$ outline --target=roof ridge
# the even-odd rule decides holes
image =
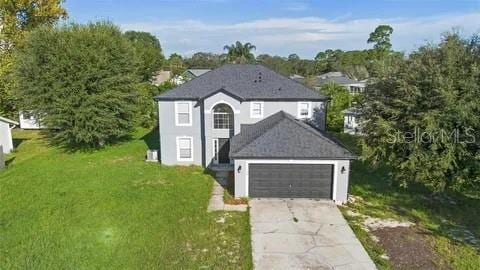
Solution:
[[[240,152],[238,151],[246,147],[255,141],[261,136],[270,130],[281,122],[281,120],[285,119],[285,117],[282,117],[275,121],[267,128],[263,129],[252,137],[246,144],[242,145],[237,149],[232,153],[234,154]],[[285,116],[285,112],[284,111],[280,111],[256,123],[250,125],[253,125],[260,124],[260,123],[276,115],[281,115]]]

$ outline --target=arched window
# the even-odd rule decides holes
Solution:
[[[214,107],[213,112],[213,119],[214,129],[233,129],[233,121],[234,123],[233,112],[229,105],[223,104],[219,104]]]

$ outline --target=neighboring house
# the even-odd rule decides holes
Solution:
[[[198,165],[213,169],[224,168],[234,172],[235,197],[283,197],[326,198],[341,203],[347,200],[350,160],[355,157],[340,144],[325,133],[325,107],[328,98],[291,79],[284,77],[261,65],[235,65],[229,64],[216,69],[156,97],[159,107],[160,157],[162,163],[168,165]]]
[[[21,111],[19,114],[20,129],[42,129],[44,128],[40,123],[36,117],[33,112],[29,111]]]
[[[11,131],[14,127],[19,125],[19,123],[15,121],[2,117],[0,117],[0,145],[2,146],[3,152],[4,153],[8,154],[12,151],[14,147],[13,142]]]
[[[169,71],[160,71],[153,77],[152,82],[152,84],[156,86],[158,86],[164,82],[170,80],[171,76],[171,72]]]
[[[343,86],[347,88],[350,94],[354,94],[363,93],[366,85],[365,81],[360,81],[352,79],[345,75],[341,72],[330,72],[316,76],[315,88],[319,89],[325,84],[332,82]]]
[[[357,95],[364,92],[366,84],[366,80],[359,81],[352,79],[345,75],[341,72],[329,72],[324,74],[323,74],[316,77],[316,89],[319,89],[325,84],[332,82],[346,87],[351,95]],[[352,107],[344,111],[344,133],[353,134],[360,134],[359,119],[360,111]]]
[[[352,135],[356,134],[360,134],[361,132],[359,125],[359,117],[361,114],[359,110],[352,107],[343,111],[344,115],[344,133],[352,134]]]
[[[187,70],[183,72],[180,76],[186,81],[188,81],[198,77],[212,70],[210,69],[187,69]]]
[[[295,75],[290,76],[290,79],[294,80],[301,83],[305,83],[305,77],[297,74],[293,74]]]

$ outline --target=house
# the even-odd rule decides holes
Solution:
[[[319,89],[325,84],[332,82],[346,87],[351,94],[356,94],[363,93],[365,89],[365,85],[366,85],[365,81],[360,81],[350,78],[341,72],[330,72],[316,76],[316,80],[315,87]]]
[[[180,76],[186,81],[188,81],[198,77],[212,70],[210,69],[187,69],[187,70],[183,72]]]
[[[280,75],[261,65],[238,65],[228,64],[204,74],[156,97],[159,107],[160,160],[165,165],[198,165],[215,170],[221,168],[231,171],[234,177],[234,196],[239,197],[282,197],[325,198],[340,203],[347,201],[350,161],[355,157],[338,142],[325,132],[326,106],[328,98],[289,78]]]
[[[170,80],[171,76],[171,71],[165,71],[161,70],[163,71],[158,71],[152,79],[152,84],[156,86],[158,86],[164,82]]]
[[[19,125],[19,123],[15,121],[5,118],[0,116],[0,145],[3,149],[3,153],[7,154],[11,152],[12,151],[14,147],[13,142],[11,131],[14,127]]]
[[[297,74],[294,74],[290,76],[290,79],[294,80],[301,83],[305,83],[305,77]]]
[[[42,126],[37,118],[33,112],[28,110],[26,111],[21,111],[19,114],[19,118],[20,128],[23,129],[43,129],[44,127]]]
[[[344,133],[353,134],[351,135],[360,134],[361,132],[359,124],[359,117],[361,114],[360,110],[356,108],[352,107],[343,111],[344,115]]]
[[[352,79],[345,75],[341,72],[330,72],[323,74],[316,76],[316,88],[319,89],[324,85],[332,82],[340,85],[346,87],[351,95],[356,95],[364,93],[366,85],[366,80],[359,81]],[[344,111],[344,133],[353,134],[358,134],[361,132],[359,122],[360,111],[352,106],[352,107]]]

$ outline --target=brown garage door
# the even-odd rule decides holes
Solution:
[[[323,164],[249,164],[249,197],[293,198],[323,198],[332,199],[333,171],[333,165]]]

